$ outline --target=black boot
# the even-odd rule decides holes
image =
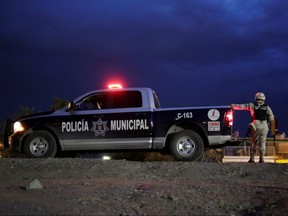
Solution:
[[[263,154],[260,154],[259,163],[264,163],[264,158]]]
[[[254,163],[255,162],[254,158],[254,154],[252,152],[250,155],[250,158],[248,162],[250,163]]]

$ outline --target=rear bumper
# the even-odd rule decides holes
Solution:
[[[232,140],[231,135],[216,135],[212,136],[208,136],[209,145],[211,146],[214,145],[223,145]]]

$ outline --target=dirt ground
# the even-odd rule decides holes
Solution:
[[[37,159],[15,158],[0,158],[0,174],[1,178],[0,191],[0,215],[287,215],[288,197],[288,164],[266,164],[198,162],[179,162],[171,161],[143,162],[123,160],[104,160],[92,158],[59,158]]]

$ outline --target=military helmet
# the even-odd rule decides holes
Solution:
[[[261,100],[265,101],[266,98],[264,93],[260,92],[257,92],[255,96],[255,100]]]

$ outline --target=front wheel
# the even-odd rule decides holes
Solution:
[[[203,159],[204,145],[203,141],[199,134],[193,131],[188,130],[184,130],[180,132],[175,134],[171,139],[170,144],[170,151],[175,158],[176,159],[180,161],[200,161]]]
[[[32,158],[42,158],[53,157],[56,155],[57,149],[57,145],[55,139],[49,132],[45,131],[36,131],[27,137],[24,144],[24,152],[27,157]]]

